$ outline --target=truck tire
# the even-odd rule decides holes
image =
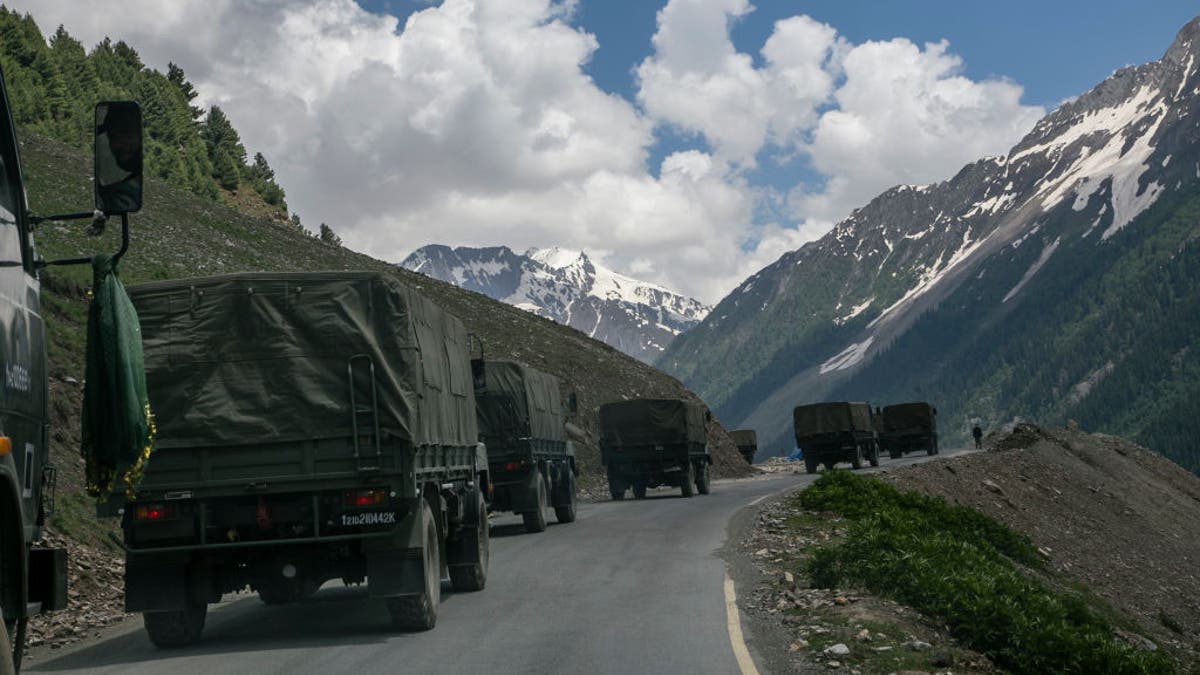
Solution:
[[[871,467],[878,467],[880,463],[879,455],[880,451],[878,444],[873,442],[870,447],[870,452],[868,458]]]
[[[805,457],[804,460],[807,475],[808,474],[813,474],[817,473],[819,462],[814,458],[809,457]]]
[[[694,465],[690,460],[685,463],[685,473],[681,487],[682,497],[687,498],[693,497],[695,493],[695,489],[694,485],[696,480],[695,469]]]
[[[536,497],[537,507],[535,511],[529,512],[522,513],[525,530],[530,533],[536,533],[543,532],[547,526],[545,514],[548,500],[545,479],[539,472],[536,479],[537,485],[537,493]]]
[[[903,452],[897,449],[891,448],[893,449],[889,449],[889,455],[891,459],[899,459],[903,457]]]
[[[617,501],[623,500],[627,486],[621,475],[610,467],[607,472],[607,477],[609,485],[609,489],[612,500]]]
[[[701,464],[699,473],[696,482],[696,487],[699,494],[704,495],[709,495],[711,487],[709,468],[707,461],[706,461]]]
[[[635,499],[645,499],[647,491],[647,487],[645,478],[635,477],[632,484],[632,491]]]
[[[9,633],[4,621],[0,621],[0,675],[16,675],[19,662],[14,663],[19,657],[19,652],[16,650],[14,641],[10,641]]]
[[[470,592],[482,590],[486,583],[490,555],[489,526],[487,516],[486,504],[480,498],[478,506],[477,526],[471,536],[464,537],[454,548],[456,554],[450,558],[449,573],[453,590],[457,592]]]
[[[863,468],[864,453],[861,445],[856,445],[855,447],[853,456],[851,462],[853,469],[858,470]]]
[[[8,639],[7,650],[0,653],[10,655],[14,673],[19,673],[22,665],[23,655],[29,620],[28,616],[13,621],[10,625],[0,620],[0,626],[4,626],[4,632]],[[0,657],[0,663],[7,663],[7,659]]]
[[[937,455],[939,451],[938,446],[937,440],[935,438],[927,451],[927,456]]]
[[[393,626],[399,630],[422,631],[433,629],[436,625],[438,606],[440,602],[441,574],[440,546],[437,527],[431,507],[427,501],[422,500],[422,521],[424,528],[422,547],[424,559],[424,586],[420,595],[388,598],[387,603]]]
[[[171,611],[147,612],[143,614],[143,622],[150,640],[155,646],[161,649],[179,648],[192,644],[198,640],[204,627],[207,611],[207,604],[191,605],[183,610]]]
[[[565,472],[565,476],[562,481],[562,491],[564,492],[565,502],[555,506],[555,513],[558,522],[564,524],[574,522],[576,518],[577,497],[576,492],[576,484],[573,472],[568,468]]]

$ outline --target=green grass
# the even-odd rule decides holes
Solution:
[[[1000,667],[1019,673],[1168,673],[1175,671],[1170,659],[1161,653],[1142,652],[1114,637],[1111,624],[1093,610],[1082,595],[1053,590],[1017,565],[1040,566],[1030,540],[972,509],[950,505],[943,500],[900,490],[875,479],[838,471],[827,474],[798,498],[804,508],[841,514],[852,521],[843,542],[815,549],[808,566],[814,584],[823,588],[855,583],[912,607],[948,626],[955,638],[992,659]]]

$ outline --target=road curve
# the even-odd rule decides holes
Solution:
[[[676,490],[653,490],[646,500],[581,504],[576,524],[551,526],[544,534],[525,534],[517,518],[506,516],[493,520],[491,566],[487,588],[479,593],[453,594],[445,584],[437,628],[425,633],[392,633],[383,601],[367,599],[362,589],[330,584],[308,601],[267,608],[253,596],[238,596],[211,609],[202,642],[182,650],[158,651],[149,643],[138,620],[131,620],[59,653],[41,655],[26,664],[29,672],[57,672],[143,674],[285,673],[289,675],[342,672],[485,673],[739,673],[729,635],[724,589],[725,562],[717,556],[732,515],[760,497],[809,482],[814,477],[788,476],[715,482],[712,494],[683,500]]]

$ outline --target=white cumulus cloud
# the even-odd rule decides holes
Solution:
[[[983,156],[1005,153],[1045,112],[1039,107],[1021,105],[1022,87],[1006,80],[973,81],[961,75],[963,64],[944,41],[919,47],[905,38],[851,44],[832,27],[801,15],[778,21],[760,50],[761,64],[756,66],[751,54],[736,51],[729,35],[730,26],[753,9],[747,0],[671,0],[659,13],[654,53],[638,66],[640,103],[658,123],[703,136],[715,154],[745,168],[753,167],[763,150],[777,151],[778,156],[804,158],[820,180],[795,185],[788,196],[793,218],[789,240],[802,243],[818,236],[878,193],[897,184],[931,182],[948,178],[960,167]],[[769,250],[775,239],[762,240]]]
[[[445,0],[422,7],[403,21],[366,11],[353,0],[123,0],[121,12],[81,8],[78,0],[17,0],[8,6],[31,13],[47,35],[60,23],[88,46],[108,36],[128,42],[149,66],[165,71],[168,61],[181,65],[207,105],[220,105],[230,116],[249,150],[267,155],[294,211],[311,227],[326,221],[352,247],[393,262],[426,243],[584,248],[597,253],[607,265],[712,302],[762,266],[815,237],[843,215],[892,183],[936,181],[983,154],[1003,152],[1041,111],[1019,105],[1021,89],[1011,82],[967,80],[945,42],[918,47],[903,39],[851,45],[831,27],[803,15],[780,20],[756,55],[738,51],[728,37],[731,26],[754,9],[748,0],[669,0],[659,13],[652,55],[635,67],[635,101],[600,90],[585,70],[600,44],[576,19],[578,0]],[[821,179],[820,186],[798,185],[788,195],[790,223],[775,212],[763,223],[763,199],[778,201],[781,190],[749,183],[767,150],[773,158],[801,157]],[[650,165],[661,124],[690,133],[696,142]]]

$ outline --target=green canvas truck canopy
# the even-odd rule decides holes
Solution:
[[[514,361],[484,361],[484,391],[476,396],[476,407],[480,437],[487,443],[506,443],[516,439],[529,438],[566,442],[565,417],[561,399],[558,378]]]
[[[373,367],[380,432],[417,445],[475,445],[478,436],[466,329],[459,320],[392,276],[376,272],[311,272],[307,273],[248,273],[140,284],[129,289],[141,321],[149,398],[156,417],[160,448],[220,446],[352,437],[351,389],[359,406],[371,406],[370,363]]]
[[[654,444],[698,443],[703,444],[707,442],[706,425],[706,409],[698,403],[673,399],[636,399],[605,404],[600,407],[601,447],[625,447]]]
[[[885,430],[891,431],[908,430],[915,430],[932,431],[936,429],[935,414],[933,407],[928,402],[914,402],[886,406],[882,410],[882,417]]]
[[[752,430],[735,430],[729,432],[731,439],[735,445],[740,448],[747,447],[757,447],[756,431]]]
[[[826,402],[795,407],[793,415],[796,438],[820,434],[852,431],[869,432],[873,430],[871,407],[866,403]]]

